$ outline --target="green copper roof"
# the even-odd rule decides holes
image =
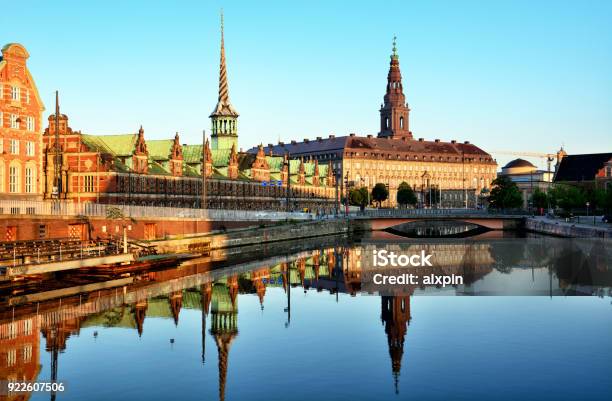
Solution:
[[[83,134],[82,137],[87,146],[93,147],[97,150],[117,156],[129,156],[133,154],[138,134],[110,135],[105,135],[101,136],[93,135],[87,135]]]
[[[81,325],[82,328],[89,327],[108,327],[131,328],[137,328],[136,322],[130,308],[117,307],[101,313],[89,315]]]
[[[150,158],[157,160],[169,160],[170,153],[171,153],[174,141],[172,140],[146,140],[147,150]]]
[[[216,149],[218,150],[213,150],[211,151],[212,155],[212,160],[213,164],[215,167],[220,166],[227,166],[229,163],[229,158],[231,153],[231,149]]]
[[[272,172],[278,172],[282,170],[283,166],[283,161],[284,163],[283,157],[273,156],[266,156],[266,159],[269,165],[271,173]]]
[[[183,162],[192,164],[195,163],[201,163],[202,159],[202,151],[203,145],[182,145],[183,158]]]
[[[325,164],[319,164],[319,173],[320,177],[325,177],[327,176],[328,168],[329,170],[329,165]]]
[[[183,163],[183,175],[191,177],[200,177],[200,172],[198,168],[187,165],[189,164]]]
[[[211,301],[211,310],[213,313],[218,312],[232,312],[236,310],[232,304],[230,295],[228,287],[224,284],[219,283],[215,283],[212,288]]]
[[[169,171],[163,167],[160,163],[156,162],[155,160],[149,159],[148,172],[149,174],[158,175],[170,175],[170,171]]]
[[[306,162],[304,163],[305,167],[305,175],[308,176],[312,176],[314,173],[315,166],[314,162]]]

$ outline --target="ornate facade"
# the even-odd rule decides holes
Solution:
[[[409,127],[409,108],[404,94],[398,53],[394,42],[383,105],[380,109],[380,132],[376,135],[358,136],[354,134],[338,137],[331,135],[327,138],[318,137],[314,140],[305,139],[301,142],[270,144],[264,150],[276,154],[288,154],[321,163],[331,163],[345,187],[367,187],[370,192],[377,183],[384,183],[389,188],[389,199],[383,206],[395,207],[398,186],[405,181],[416,191],[421,207],[473,207],[477,205],[478,196],[489,188],[496,175],[497,163],[488,153],[467,141],[462,143],[455,141],[443,142],[438,139],[427,141],[422,138],[414,139]]]
[[[42,114],[44,107],[32,76],[26,65],[29,54],[21,44],[11,43],[3,46],[0,61],[0,199],[29,200],[39,199],[41,192],[41,146]]]
[[[237,114],[229,99],[222,21],[218,102],[211,116],[212,131],[210,139],[199,145],[180,144],[179,132],[171,140],[147,140],[142,125],[137,133],[114,135],[92,135],[73,130],[69,125],[67,116],[56,111],[49,119],[43,138],[44,185],[42,190],[44,199],[63,199],[78,202],[124,203],[138,205],[188,207],[300,210],[306,208],[328,213],[335,208],[337,193],[334,176],[330,164],[321,165],[316,161],[289,160],[282,155],[265,154],[261,145],[255,153],[238,152]],[[206,172],[206,204],[202,203],[202,185],[204,172]]]

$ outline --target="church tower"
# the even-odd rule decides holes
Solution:
[[[218,103],[210,116],[212,124],[211,135],[211,150],[230,150],[233,146],[238,149],[237,120],[239,115],[230,103],[227,76],[225,55],[224,42],[224,29],[223,14],[221,14],[221,38],[220,61],[219,88]]]
[[[396,45],[396,38],[394,37],[387,87],[383,105],[381,105],[380,114],[380,128],[379,137],[386,137],[407,138],[412,139],[412,134],[409,130],[409,114],[410,110],[406,101],[403,91],[399,60]]]

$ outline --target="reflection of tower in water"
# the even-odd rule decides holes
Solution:
[[[232,297],[231,287],[224,283],[219,282],[214,284],[212,288],[211,303],[211,327],[210,332],[213,336],[217,345],[219,366],[219,400],[223,401],[225,396],[225,388],[227,373],[228,355],[232,341],[238,335],[237,320],[237,315],[238,311],[236,301],[236,297]]]
[[[389,352],[392,364],[392,373],[394,378],[395,392],[399,393],[398,383],[401,367],[404,342],[408,324],[411,318],[410,309],[410,296],[381,296],[381,319],[385,327],[385,332],[387,336]]]

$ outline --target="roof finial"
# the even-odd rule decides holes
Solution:
[[[391,58],[394,59],[398,59],[397,49],[396,44],[396,40],[397,38],[394,34],[393,41],[392,54]]]
[[[220,23],[221,33],[221,39],[223,43],[224,26],[224,21],[223,8],[221,8],[220,15],[221,25]]]

